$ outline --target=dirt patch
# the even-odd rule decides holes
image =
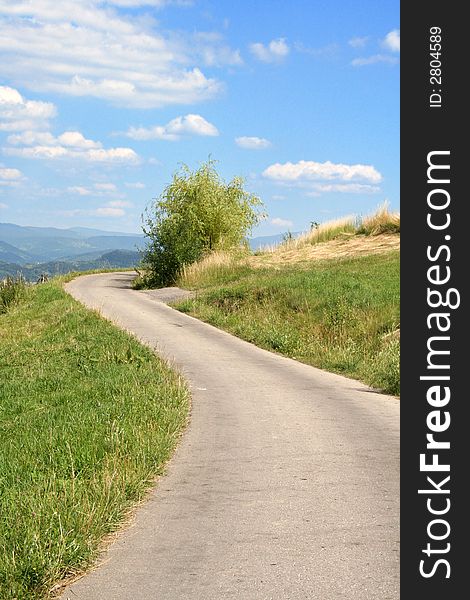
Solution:
[[[350,257],[381,253],[400,248],[400,236],[396,234],[383,234],[375,236],[353,235],[344,234],[339,238],[330,241],[294,248],[285,248],[279,247],[272,252],[256,256],[252,256],[247,259],[248,264],[253,267],[267,267],[280,268],[284,265],[298,263],[310,263],[311,261]]]

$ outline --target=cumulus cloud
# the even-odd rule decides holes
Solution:
[[[371,165],[356,164],[352,165],[337,163],[337,164],[327,161],[323,163],[302,160],[296,163],[288,162],[284,164],[278,163],[271,165],[263,172],[263,176],[278,182],[293,185],[306,184],[323,180],[328,181],[347,182],[362,181],[374,184],[379,183],[382,179],[382,175]]]
[[[396,29],[391,31],[387,34],[382,42],[383,47],[393,52],[400,52],[400,30]]]
[[[27,100],[16,89],[6,86],[0,86],[0,131],[15,131],[45,129],[49,128],[49,120],[56,115],[56,108],[53,103],[39,101]]]
[[[264,138],[260,138],[255,136],[249,137],[251,136],[243,136],[235,138],[235,143],[240,147],[246,149],[263,149],[267,148],[271,146],[271,142]]]
[[[7,141],[11,146],[3,148],[3,153],[7,155],[33,159],[46,159],[50,160],[71,158],[85,160],[89,162],[106,163],[139,163],[139,158],[133,149],[124,147],[104,149],[101,142],[87,139],[79,131],[67,131],[56,137],[48,132],[40,132],[28,131],[23,133],[8,136]]]
[[[162,126],[158,125],[148,128],[139,127],[141,128],[132,127],[127,131],[125,135],[136,140],[146,140],[157,139],[174,141],[178,140],[185,135],[212,136],[218,136],[219,133],[216,127],[201,116],[196,114],[189,114],[185,116],[179,116]]]
[[[276,226],[285,227],[292,227],[294,223],[290,220],[277,217],[270,220],[271,224]]]
[[[1,179],[9,181],[21,179],[22,175],[21,171],[15,168],[0,168],[0,179]]]
[[[193,33],[187,34],[162,31],[152,18],[135,15],[120,9],[135,6],[162,6],[163,2],[152,1],[124,0],[114,2],[101,0],[34,0],[16,0],[9,2],[0,2],[0,50],[3,54],[2,75],[20,86],[37,91],[55,92],[76,96],[91,96],[109,101],[118,106],[145,108],[154,108],[174,104],[190,104],[214,97],[224,88],[221,82],[204,74],[201,69],[206,65],[215,66],[241,64],[239,52],[228,47],[221,37],[202,38]]]
[[[282,61],[289,53],[290,49],[285,40],[285,38],[280,38],[270,41],[268,46],[258,42],[250,44],[249,48],[251,53],[260,61],[269,63]]]
[[[5,186],[14,187],[18,185],[23,177],[21,171],[15,168],[9,168],[0,166],[0,186]]]
[[[386,53],[380,52],[369,56],[356,58],[351,62],[352,66],[357,67],[379,64],[386,64],[393,65],[399,62],[396,54],[400,54],[400,32],[399,28],[394,30],[390,31],[380,43],[381,48],[391,53]],[[361,47],[359,44],[353,47]],[[354,40],[350,40],[350,45],[351,43]],[[353,38],[357,40],[361,38]]]

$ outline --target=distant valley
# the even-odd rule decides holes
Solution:
[[[21,272],[28,281],[34,281],[43,274],[51,276],[68,272],[102,268],[126,268],[136,266],[140,260],[140,250],[145,247],[144,235],[113,232],[78,227],[67,229],[36,227],[26,227],[0,222],[0,277],[15,276]]]
[[[142,255],[139,251],[145,248],[145,236],[141,234],[131,234],[79,227],[64,229],[50,227],[28,227],[5,223],[0,223],[0,278],[21,274],[29,281],[35,281],[43,274],[52,276],[73,271],[83,271],[92,269],[119,268],[130,268],[138,266]],[[256,250],[264,246],[280,244],[283,235],[275,235],[249,239],[251,249]]]

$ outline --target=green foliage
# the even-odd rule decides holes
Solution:
[[[245,237],[264,215],[260,212],[261,200],[243,189],[244,180],[238,176],[226,184],[217,172],[214,161],[210,159],[198,169],[192,172],[186,164],[173,175],[173,179],[153,205],[147,212],[143,229],[149,240],[148,244],[143,254],[143,263],[146,271],[145,284],[149,286],[161,286],[173,284],[184,266],[193,263],[212,251],[234,248],[241,245]]]

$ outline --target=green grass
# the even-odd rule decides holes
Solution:
[[[202,270],[195,279],[198,292],[196,298],[177,303],[177,308],[260,346],[318,367],[359,379],[376,388],[399,395],[399,252],[393,251],[387,253],[344,259],[318,261],[307,266],[285,265],[278,270],[233,266],[232,277],[225,271],[223,281],[214,286],[213,270],[208,269],[206,280]]]
[[[189,394],[181,379],[150,351],[94,313],[85,309],[62,290],[62,279],[27,288],[22,302],[10,305],[6,313],[0,316],[0,481],[0,597],[5,600],[47,598],[54,583],[83,569],[95,558],[103,537],[119,528],[131,509],[145,494],[171,454],[187,418]]]

